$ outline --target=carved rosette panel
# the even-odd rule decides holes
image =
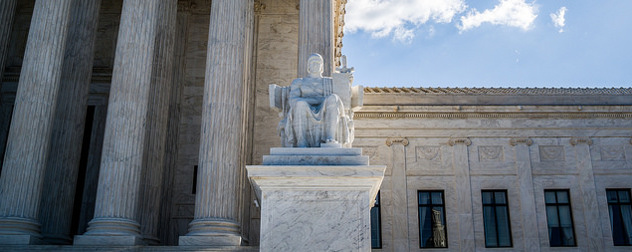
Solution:
[[[503,161],[504,159],[503,151],[503,147],[501,146],[478,146],[479,161],[484,162],[496,162]]]
[[[604,145],[599,147],[600,151],[601,160],[606,161],[621,161],[626,159],[625,156],[624,148],[623,146],[615,145]]]
[[[420,161],[424,160],[429,161],[440,161],[441,159],[441,155],[440,146],[417,146],[415,147],[416,157],[416,161]]]
[[[564,148],[565,147],[556,145],[554,146],[550,146],[542,145],[544,146],[539,146],[539,151],[540,161],[564,161],[565,159],[565,153]]]

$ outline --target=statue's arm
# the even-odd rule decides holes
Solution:
[[[297,100],[301,98],[301,91],[300,89],[301,81],[300,79],[296,79],[291,83],[290,87],[290,91],[289,98],[290,106],[293,107]]]

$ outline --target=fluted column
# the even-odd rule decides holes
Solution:
[[[189,234],[180,238],[180,245],[239,245],[241,241],[239,218],[239,202],[241,167],[238,167],[240,158],[243,109],[242,97],[246,83],[246,45],[248,27],[253,15],[253,0],[213,0],[211,8],[203,107],[197,190],[194,220],[189,225]]]
[[[58,98],[50,144],[50,152],[48,157],[44,187],[47,196],[42,198],[42,205],[40,209],[41,231],[43,238],[47,243],[64,244],[71,243],[70,233],[77,180],[87,107],[88,90],[92,71],[94,44],[101,0],[81,0],[76,2],[72,5],[68,39],[65,52]]]
[[[76,236],[74,243],[81,245],[135,245],[141,243],[140,226],[137,219],[141,180],[146,143],[148,118],[151,100],[151,89],[155,87],[153,73],[157,49],[156,39],[160,36],[159,27],[161,20],[168,17],[164,15],[166,5],[160,0],[136,1],[126,0],[123,4],[111,86],[101,164],[94,217],[84,235]]]
[[[298,77],[302,77],[307,76],[307,59],[313,53],[318,53],[324,58],[324,76],[331,76],[334,67],[333,63],[334,55],[334,0],[300,0],[299,22],[298,67]]]
[[[161,1],[161,18],[158,24],[158,36],[154,53],[154,66],[152,78],[152,86],[149,103],[148,120],[145,142],[145,150],[141,186],[141,202],[139,207],[138,218],[141,228],[141,233],[145,243],[154,245],[161,243],[158,234],[162,196],[163,179],[165,162],[164,162],[169,104],[173,75],[174,43],[177,0]]]
[[[49,149],[55,106],[60,85],[65,46],[69,24],[70,10],[73,0],[59,0],[57,1],[37,1],[35,5],[20,79],[17,94],[13,116],[0,182],[0,243],[7,244],[26,244],[39,242],[40,232],[40,226],[38,220],[40,202],[47,154]]]
[[[15,12],[17,0],[2,0],[0,3],[0,89],[2,84],[2,79],[3,73],[5,69],[5,64],[8,51],[8,44],[10,36],[12,29]],[[0,104],[2,100],[0,95]]]

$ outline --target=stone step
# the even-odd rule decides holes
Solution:
[[[318,147],[314,148],[290,148],[276,147],[270,149],[270,155],[322,155],[341,156],[358,155],[358,156],[362,154],[362,148],[322,148]]]
[[[263,165],[369,165],[369,156],[353,155],[285,155],[267,155],[263,157]]]

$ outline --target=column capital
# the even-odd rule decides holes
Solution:
[[[387,138],[387,139],[385,143],[389,147],[396,143],[400,143],[404,146],[408,146],[409,142],[407,138],[405,137],[393,137],[391,138]]]
[[[530,146],[533,144],[533,140],[531,138],[525,137],[519,137],[517,138],[511,138],[509,142],[511,146],[515,146],[519,144],[525,144],[526,146]]]
[[[571,145],[575,146],[579,144],[583,144],[592,145],[593,142],[592,141],[589,137],[571,137],[570,142]]]
[[[448,141],[448,145],[453,146],[458,144],[462,144],[468,146],[470,146],[472,143],[470,139],[466,137],[463,137],[459,138],[450,138]]]

